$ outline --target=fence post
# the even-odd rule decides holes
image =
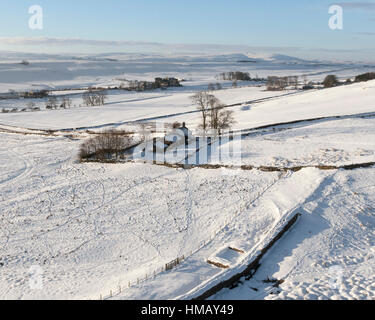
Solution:
[[[199,165],[200,163],[199,151],[200,149],[200,138],[198,137],[196,137],[196,165]]]
[[[153,164],[156,164],[156,152],[157,148],[156,150],[157,139],[155,138],[153,138]]]
[[[185,164],[187,165],[189,164],[188,157],[189,153],[188,152],[189,139],[188,135],[185,135]]]
[[[207,139],[207,163],[209,164],[211,161],[211,145],[212,139],[213,138],[209,137]]]

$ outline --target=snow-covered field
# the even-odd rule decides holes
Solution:
[[[132,80],[153,80],[155,76],[168,76],[197,81],[209,81],[221,72],[238,71],[250,72],[252,77],[265,77],[275,75],[304,75],[310,80],[318,80],[329,74],[335,74],[344,80],[349,77],[372,70],[373,65],[356,63],[338,63],[304,60],[282,55],[271,55],[260,57],[255,57],[250,54],[182,55],[134,54],[70,55],[25,54],[13,52],[0,52],[0,94],[12,90],[24,90],[82,88],[92,85],[99,86],[117,85],[125,79]],[[31,64],[25,65],[20,63],[25,59]]]
[[[217,149],[210,151],[217,154],[221,151],[223,155],[221,162],[217,157],[209,162],[213,164],[236,165],[235,160],[241,159],[239,164],[259,167],[264,166],[268,167],[289,168],[304,166],[337,166],[375,162],[375,114],[365,118],[334,119],[306,122],[296,125],[273,127],[268,130],[257,130],[239,140],[225,143],[220,148],[216,145]],[[234,151],[232,157],[227,154],[231,147]]]
[[[109,99],[105,106],[97,107],[80,107],[64,110],[42,111],[37,112],[36,116],[34,112],[25,112],[1,114],[0,123],[15,126],[37,129],[54,129],[81,128],[88,128],[93,129],[113,126],[113,123],[118,128],[133,121],[142,120],[151,121],[155,118],[172,115],[179,113],[183,114],[193,112],[193,116],[184,115],[180,118],[185,118],[192,123],[199,117],[196,114],[196,107],[192,105],[190,97],[196,92],[203,89],[203,85],[187,92],[186,88],[179,90],[166,90],[164,94],[159,91],[143,93],[129,93],[112,95]],[[248,88],[226,89],[215,92],[215,95],[225,103],[240,103],[248,101],[280,95],[286,95],[282,92],[270,92],[264,91],[264,88],[252,87]],[[167,122],[173,122],[175,117],[170,116],[164,120]]]
[[[129,280],[133,283],[139,278],[152,273],[172,260],[197,249],[200,242],[206,241],[261,190],[273,182],[274,175],[250,172],[240,177],[226,176],[205,170],[185,171],[147,165],[83,165],[74,162],[79,142],[73,142],[60,138],[33,137],[2,134],[1,139],[1,231],[1,266],[0,293],[2,298],[96,298],[121,284],[127,287]],[[44,270],[44,289],[39,292],[30,290],[27,280],[29,268],[39,264]]]
[[[375,202],[374,194],[375,188],[375,173],[373,168],[350,171],[336,171],[326,177],[319,187],[305,202],[298,210],[303,214],[295,227],[279,241],[276,247],[269,252],[255,276],[249,281],[244,281],[234,290],[223,290],[211,299],[239,299],[243,300],[256,299],[310,299],[314,300],[337,299],[364,299],[373,300],[375,296]],[[284,280],[278,289],[273,287],[274,283],[264,283],[267,279]]]
[[[232,108],[235,112],[235,118],[237,122],[233,129],[248,129],[266,125],[287,122],[298,120],[311,119],[323,117],[338,116],[356,114],[373,112],[375,105],[374,97],[375,81],[361,83],[356,83],[352,85],[320,90],[319,91],[295,92],[280,98],[269,99],[261,103],[244,103],[244,105]],[[198,114],[187,115],[168,118],[168,121],[185,121],[194,128],[199,124],[200,119]],[[253,94],[246,88],[236,90],[249,93],[248,99],[242,102],[259,99],[260,96]],[[275,95],[279,95],[283,92],[276,92]],[[264,87],[257,89],[264,90]],[[261,91],[263,94],[268,92]],[[217,97],[221,98],[217,93]]]
[[[78,163],[79,145],[87,138],[86,129],[99,130],[112,127],[130,129],[139,128],[138,121],[163,123],[184,122],[193,130],[199,125],[199,116],[190,100],[191,95],[207,86],[220,72],[242,70],[261,77],[271,75],[306,75],[312,80],[321,80],[330,72],[344,79],[369,70],[371,66],[317,63],[281,57],[249,63],[239,63],[245,56],[164,58],[116,55],[97,57],[30,57],[30,66],[19,65],[20,55],[7,58],[2,55],[0,67],[0,92],[38,88],[58,89],[117,84],[121,78],[150,80],[159,75],[185,78],[184,87],[142,93],[111,91],[106,105],[101,107],[81,107],[79,92],[71,93],[74,105],[71,109],[33,112],[0,113],[0,299],[186,299],[195,297],[219,282],[241,272],[295,213],[303,215],[261,261],[261,267],[251,280],[243,280],[236,288],[219,291],[212,299],[373,299],[375,295],[374,265],[375,249],[375,172],[373,167],[351,170],[319,170],[317,166],[339,166],[375,162],[375,80],[325,90],[269,92],[262,86],[240,83],[238,88],[232,88],[230,83],[222,81],[223,89],[213,92],[224,104],[241,104],[230,108],[237,122],[233,127],[236,136],[241,135],[241,163],[259,169],[245,170],[222,168],[211,169],[197,168],[187,170],[143,163],[120,163],[116,164]],[[0,100],[0,106],[21,108],[24,100]],[[183,257],[182,262],[170,271],[164,270],[167,263]],[[266,172],[260,167],[277,167],[282,171]],[[274,282],[264,283],[268,279],[280,280],[279,288],[273,287]],[[228,267],[224,269],[207,263],[207,259]],[[306,119],[310,121],[280,125],[282,123]],[[263,125],[274,125],[269,128],[252,130]],[[295,172],[287,168],[307,167]],[[47,129],[61,130],[52,134]]]

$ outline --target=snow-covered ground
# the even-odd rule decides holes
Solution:
[[[70,129],[79,128],[100,130],[107,127],[125,128],[133,122],[141,120],[145,122],[156,121],[161,123],[186,122],[188,127],[195,131],[200,123],[200,114],[192,104],[191,97],[196,91],[201,89],[205,86],[201,85],[192,89],[188,87],[181,89],[171,89],[164,92],[131,93],[111,95],[107,104],[100,107],[82,107],[63,110],[42,111],[36,112],[0,113],[0,125],[9,125],[19,127],[37,129]],[[375,81],[370,81],[334,88],[315,91],[297,91],[275,92],[265,91],[265,87],[257,86],[225,89],[214,91],[213,94],[225,104],[244,104],[240,106],[232,107],[236,122],[232,129],[247,129],[277,123],[331,116],[338,116],[374,112],[374,105],[373,92],[375,88]]]
[[[1,134],[1,220],[1,261],[0,298],[96,298],[121,284],[127,287],[129,280],[133,283],[147,274],[151,274],[172,260],[200,248],[201,243],[207,241],[266,187],[272,184],[277,175],[258,172],[249,172],[236,177],[202,169],[190,171],[172,169],[142,164],[108,165],[92,164],[88,165],[76,163],[76,157],[79,141],[72,141],[62,138],[34,137],[10,134]],[[44,273],[44,287],[42,291],[31,291],[27,280],[29,269],[35,265],[42,266]]]
[[[373,300],[375,296],[375,202],[374,194],[375,188],[375,172],[373,168],[350,171],[337,171],[325,178],[318,189],[311,195],[299,209],[303,215],[292,230],[284,236],[276,246],[267,255],[263,260],[260,268],[252,280],[246,281],[242,278],[242,284],[232,290],[226,289],[211,298],[216,300],[225,299],[239,299],[243,300],[260,299],[309,299],[313,300],[338,299]],[[264,283],[267,279],[284,280],[278,289],[273,287],[274,283]]]
[[[167,58],[113,55],[98,57],[31,57],[29,66],[19,65],[17,56],[4,60],[0,67],[0,90],[40,88],[56,89],[115,83],[117,78],[150,79],[156,76],[174,76],[187,79],[182,88],[139,93],[111,91],[106,105],[102,107],[79,107],[79,92],[72,94],[74,106],[70,109],[34,112],[0,113],[0,299],[110,299],[186,299],[195,297],[219,282],[241,272],[297,211],[303,215],[262,260],[260,268],[252,280],[244,280],[236,288],[223,290],[210,298],[217,299],[370,299],[375,297],[374,261],[375,253],[375,200],[374,196],[375,172],[373,167],[351,170],[319,170],[317,166],[337,166],[375,162],[375,80],[329,89],[308,91],[266,92],[264,87],[240,83],[237,89],[223,82],[224,88],[213,93],[225,104],[242,104],[231,108],[237,121],[233,128],[235,136],[241,135],[241,163],[259,169],[245,170],[222,168],[211,169],[197,168],[186,170],[140,162],[111,164],[79,163],[77,157],[79,146],[87,137],[86,129],[97,130],[112,127],[134,129],[139,125],[136,121],[164,123],[185,122],[193,130],[199,125],[199,116],[190,100],[192,93],[207,87],[219,72],[239,70],[262,76],[273,75],[307,74],[312,79],[320,80],[328,73],[335,73],[344,78],[366,71],[372,66],[325,64],[281,57],[249,63],[239,63],[245,56]],[[0,104],[20,108],[23,100],[0,100]],[[183,257],[181,263],[170,271],[164,271],[166,263]],[[278,172],[261,171],[268,166],[285,170]],[[283,282],[275,289],[266,279]],[[229,267],[224,269],[208,264],[207,260]],[[51,134],[47,129],[72,129]],[[314,120],[282,125],[278,124],[305,119]],[[306,167],[296,172],[286,169],[299,166]],[[268,128],[251,130],[263,125],[273,125]],[[221,147],[228,150],[229,142]]]
[[[258,167],[264,166],[268,167],[289,168],[301,166],[337,166],[375,162],[375,114],[368,118],[361,118],[357,117],[345,119],[338,119],[321,120],[286,126],[274,127],[267,130],[258,130],[239,138],[236,134],[234,142],[227,141],[220,146],[216,142],[211,148],[211,153],[217,156],[211,158],[210,164],[237,165],[248,165]],[[201,153],[206,153],[206,148],[202,147]],[[216,154],[222,154],[221,161]],[[195,153],[189,159],[195,160]],[[232,155],[228,154],[232,150]]]
[[[118,85],[122,80],[152,80],[158,76],[168,76],[197,81],[212,81],[220,72],[237,71],[250,72],[252,77],[265,77],[275,75],[304,75],[310,80],[320,80],[328,74],[335,74],[344,79],[371,70],[375,65],[356,63],[337,63],[317,61],[310,61],[282,55],[275,55],[267,57],[255,57],[250,54],[227,54],[207,55],[199,54],[194,56],[184,55],[131,54],[111,54],[79,56],[36,54],[27,54],[0,51],[0,93],[5,93],[11,90],[21,91],[26,90],[81,88],[93,85],[98,86]],[[24,60],[28,61],[29,65],[20,64]]]
[[[244,105],[232,108],[235,112],[235,118],[237,122],[233,129],[248,129],[271,124],[323,117],[357,114],[371,112],[375,110],[374,92],[375,88],[375,81],[360,83],[356,83],[349,86],[344,86],[328,89],[317,90],[320,92],[312,91],[292,93],[283,97],[267,100],[260,103],[244,103]],[[199,114],[193,114],[191,115],[183,115],[169,118],[168,121],[185,121],[194,129],[200,122]],[[252,95],[247,88],[238,89],[249,94],[248,100],[256,100],[260,96]],[[223,96],[216,95],[220,98]],[[280,95],[280,92],[275,94]]]
[[[63,110],[59,110],[32,112],[25,112],[0,114],[0,123],[10,125],[29,128],[40,129],[53,129],[105,127],[114,124],[118,127],[133,121],[142,120],[152,121],[155,118],[181,113],[185,114],[180,118],[192,119],[196,119],[196,107],[192,105],[191,98],[194,93],[207,87],[207,82],[205,87],[202,85],[190,90],[182,89],[172,89],[166,90],[163,94],[159,91],[142,93],[131,93],[117,94],[110,96],[108,101],[105,106],[95,107],[80,107]],[[247,88],[227,89],[218,91],[214,94],[225,103],[235,104],[253,100],[287,94],[284,92],[266,92],[264,88],[254,87],[245,87]],[[166,122],[173,122],[175,118],[171,116],[163,120]],[[190,112],[194,112],[193,116],[185,115]]]

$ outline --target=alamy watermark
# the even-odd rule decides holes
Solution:
[[[39,5],[32,5],[31,7],[30,5],[28,12],[31,16],[29,19],[28,24],[30,29],[33,30],[42,30],[43,28],[43,8]]]
[[[329,7],[329,11],[328,12],[331,16],[328,24],[330,29],[333,30],[343,30],[344,26],[343,13],[343,8],[339,5],[333,5]]]

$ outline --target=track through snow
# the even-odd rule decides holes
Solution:
[[[11,150],[6,149],[4,153],[10,153],[6,156],[8,157],[8,161],[11,161],[16,163],[15,170],[10,172],[7,172],[7,170],[4,165],[4,170],[1,170],[3,176],[4,173],[7,177],[2,179],[4,180],[0,180],[0,185],[6,184],[6,185],[10,184],[14,184],[30,175],[32,171],[32,167],[28,161],[27,159],[18,152],[17,153],[17,148],[15,148]]]

